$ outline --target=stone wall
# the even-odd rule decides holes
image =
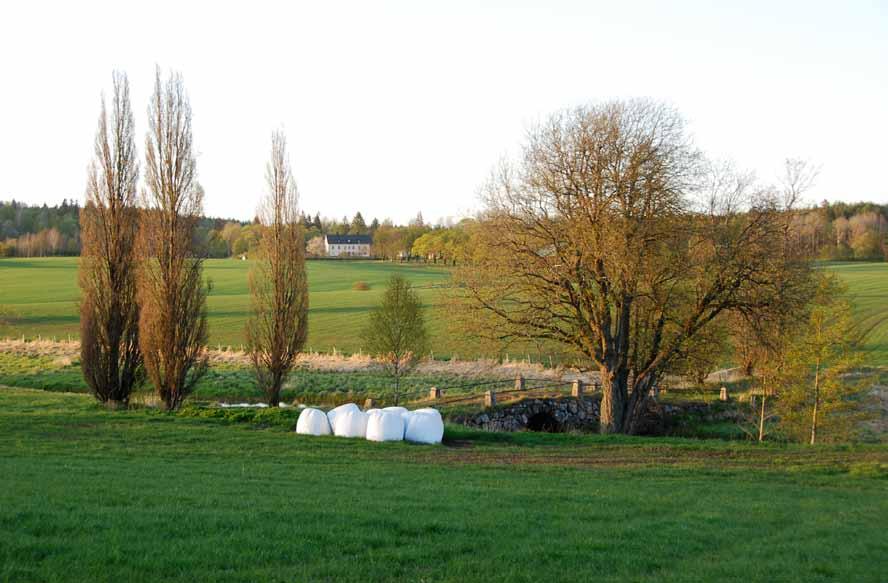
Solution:
[[[516,403],[489,409],[475,414],[454,416],[450,421],[464,425],[489,431],[515,431],[530,430],[555,432],[572,431],[592,431],[597,430],[599,415],[599,399],[591,397],[576,398],[566,397],[561,399],[551,398],[531,398],[522,400]]]
[[[503,432],[532,430],[553,432],[580,431],[586,432],[597,431],[600,411],[600,398],[596,396],[585,396],[581,398],[570,397],[554,398],[528,398],[514,403],[492,407],[476,413],[451,416],[448,421],[471,427],[489,431]],[[638,433],[654,435],[668,434],[674,429],[693,420],[706,422],[721,421],[738,421],[743,413],[733,405],[722,403],[709,404],[703,403],[663,404],[653,400]]]

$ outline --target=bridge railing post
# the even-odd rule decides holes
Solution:
[[[584,382],[580,379],[575,379],[573,382],[571,392],[571,396],[576,398],[580,398],[583,396],[584,388]]]

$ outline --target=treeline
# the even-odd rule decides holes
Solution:
[[[324,256],[324,235],[369,235],[373,237],[372,254],[377,258],[391,260],[416,259],[429,262],[456,265],[471,258],[478,225],[476,219],[466,218],[455,224],[428,225],[420,213],[406,225],[397,225],[389,219],[366,221],[359,211],[350,219],[334,220],[304,213],[300,215],[308,257]],[[869,202],[851,203],[823,201],[820,206],[796,211],[790,226],[795,244],[809,257],[836,261],[859,260],[888,260],[888,206]],[[65,200],[58,206],[32,206],[14,200],[0,202],[0,257],[77,256],[81,250],[79,215],[82,208],[78,202]],[[262,229],[258,220],[240,221],[203,216],[198,222],[195,233],[197,243],[211,259],[254,254],[260,245]]]
[[[829,260],[888,260],[888,206],[871,203],[830,203],[825,201],[818,207],[799,211],[792,222],[791,229],[795,237],[795,241],[809,256]]]
[[[75,201],[64,200],[60,206],[31,206],[13,200],[8,202],[0,200],[0,257],[18,256],[25,257],[36,257],[52,255],[78,255],[80,251],[80,234],[79,219],[80,205]]]
[[[78,256],[81,252],[80,213],[83,207],[76,201],[66,199],[59,205],[31,205],[13,200],[0,202],[0,257]],[[388,218],[380,222],[376,217],[367,223],[359,211],[351,220],[344,216],[341,220],[322,218],[319,213],[299,215],[308,254],[315,257],[324,256],[324,235],[370,235],[374,238],[373,252],[376,257],[387,259],[401,259],[413,257],[435,260],[449,258],[454,254],[442,250],[438,258],[432,255],[438,253],[439,245],[429,243],[439,238],[448,228],[441,225],[433,226],[426,223],[420,213],[406,225],[397,225]],[[208,258],[223,258],[255,254],[261,244],[262,230],[258,216],[251,221],[242,221],[211,217],[200,217],[195,228],[195,243]],[[414,245],[421,237],[425,242],[414,249]]]

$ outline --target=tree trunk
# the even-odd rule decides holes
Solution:
[[[764,438],[764,431],[765,409],[766,401],[767,397],[767,393],[763,390],[759,421],[758,440],[760,442],[762,442]]]
[[[810,445],[814,445],[816,440],[819,403],[820,398],[819,391],[819,383],[820,361],[818,360],[815,371],[814,388],[814,399],[811,430]]]
[[[643,427],[647,411],[648,398],[650,390],[656,378],[650,374],[636,380],[632,393],[628,396],[628,400],[623,425],[622,432],[628,434],[637,434]]]
[[[620,433],[624,431],[626,408],[628,403],[627,376],[625,371],[615,373],[602,366],[600,372],[602,383],[602,397],[600,409],[599,431],[604,434]]]

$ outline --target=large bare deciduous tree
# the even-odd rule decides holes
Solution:
[[[90,167],[86,193],[86,204],[80,216],[82,246],[79,276],[82,298],[80,307],[81,349],[81,366],[85,381],[96,399],[113,407],[126,405],[133,390],[139,382],[142,373],[138,331],[139,311],[136,295],[136,271],[135,239],[138,227],[136,192],[139,168],[136,153],[134,120],[130,102],[129,84],[125,73],[114,72],[110,117],[103,97],[94,146],[95,157]]]
[[[147,375],[168,410],[177,409],[207,368],[206,345],[207,340],[206,299],[209,289],[203,278],[203,251],[196,246],[194,234],[202,209],[203,191],[197,181],[191,127],[192,113],[182,79],[174,73],[163,83],[158,69],[149,107],[149,129],[146,139],[146,190],[144,194],[144,208],[139,235],[140,253],[144,259],[138,280],[138,296],[141,304],[140,339]]]
[[[793,296],[788,291],[805,277],[805,264],[788,255],[779,196],[769,191],[755,190],[747,177],[733,172],[717,176],[688,139],[681,116],[670,107],[647,100],[611,102],[558,113],[532,131],[518,164],[505,163],[495,172],[486,190],[487,215],[479,234],[483,243],[472,264],[457,271],[458,287],[466,293],[471,320],[479,325],[479,331],[503,340],[522,339],[553,342],[569,348],[584,364],[599,371],[602,380],[601,429],[604,433],[641,431],[651,388],[689,350],[691,340],[722,313],[735,312],[755,322]]]
[[[246,328],[248,345],[258,385],[270,406],[278,406],[283,385],[306,341],[308,328],[308,288],[305,267],[305,251],[304,236],[298,209],[298,192],[287,155],[285,135],[281,132],[275,132],[272,137],[271,157],[266,170],[268,192],[259,209],[258,215],[262,224],[263,235],[260,242],[258,263],[249,277],[254,312]]]

